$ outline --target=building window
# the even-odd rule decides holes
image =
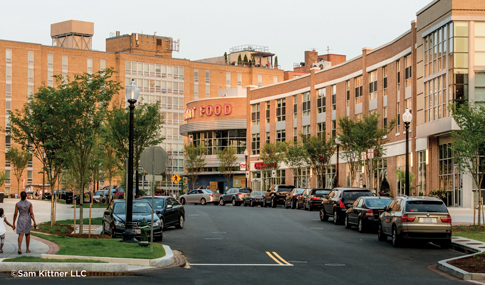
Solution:
[[[273,84],[279,83],[278,82],[278,76],[273,76]]]
[[[485,102],[485,72],[476,72],[475,79],[475,101],[478,102]]]
[[[302,108],[303,116],[309,116],[310,114],[310,92],[307,92],[303,93],[303,101]]]
[[[266,104],[266,123],[270,123],[270,103],[269,100]]]
[[[294,95],[293,97],[294,107],[293,105],[294,114],[294,118],[298,117],[297,116],[297,95]]]
[[[417,174],[418,182],[418,189],[419,193],[423,193],[423,195],[425,194],[426,186],[426,151],[422,151],[418,152],[418,176]]]
[[[388,83],[387,72],[387,66],[386,66],[382,68],[383,74],[383,96],[387,96],[388,94],[387,87]]]
[[[406,87],[411,86],[412,82],[412,57],[413,56],[409,55],[404,58],[405,64],[405,85]]]
[[[285,130],[279,130],[275,133],[277,134],[276,141],[283,142],[287,139],[285,138],[286,136]]]
[[[369,92],[369,100],[372,100],[377,98],[377,70],[375,70],[373,71],[368,73],[369,89],[368,94]]]
[[[254,155],[258,155],[260,152],[260,135],[258,134],[252,134],[252,140],[251,144],[252,154]]]
[[[350,105],[350,82],[348,79],[346,82],[346,107],[349,107]]]
[[[246,141],[247,140],[246,135],[247,133],[245,129],[233,129],[229,130],[207,131],[199,132],[195,132],[188,134],[193,136],[191,141],[194,146],[203,145],[207,148],[207,155],[215,155],[219,151],[229,146],[234,146],[237,150],[237,154],[243,154],[247,146]],[[170,129],[170,134],[178,134],[178,128],[166,128],[167,130]],[[179,154],[183,156],[183,152]],[[183,145],[180,149],[183,150]],[[165,148],[169,150],[171,148]],[[259,139],[259,133],[258,136]]]
[[[276,115],[277,121],[285,121],[286,117],[285,115],[286,113],[286,99],[278,99],[277,102]]]
[[[258,87],[261,87],[262,85],[262,75],[260,74],[258,74]]]
[[[424,83],[424,119],[425,123],[440,119],[445,117],[449,115],[447,108],[447,101],[446,94],[447,96],[446,87],[446,75],[443,75],[430,80]]]
[[[480,65],[485,65],[485,22],[475,22],[475,65],[481,66]]]
[[[317,132],[317,136],[322,137],[326,136],[326,123],[324,122],[322,122],[317,124],[318,131]]]
[[[210,84],[210,72],[211,71],[207,70],[205,72],[205,82],[206,84]]]
[[[294,170],[294,186],[300,188],[309,188],[310,186],[310,168],[300,168]]]
[[[28,61],[29,69],[34,63],[34,51],[28,51]]]
[[[33,182],[33,178],[32,173],[33,171],[32,170],[28,170],[27,173],[27,183],[30,184]]]
[[[199,85],[198,83],[194,83],[194,100],[200,99],[199,98]]]
[[[336,110],[336,85],[332,85],[331,87],[332,93],[331,100],[332,98],[332,110]]]
[[[323,185],[321,185],[322,183],[321,179],[317,179],[317,188],[321,188],[330,189],[334,188],[336,176],[336,170],[335,165],[329,165],[324,169],[323,178]]]
[[[252,105],[252,125],[259,125],[260,123],[260,105],[259,103],[257,104]]]
[[[331,129],[332,133],[332,138],[336,137],[336,131],[337,125],[336,120],[332,120],[332,131]]]
[[[454,152],[451,148],[451,144],[445,144],[439,146],[439,180],[438,189],[440,189],[451,192],[453,190],[457,191],[458,189],[455,190],[455,187],[458,188],[460,187],[458,182],[460,174],[458,170],[459,169],[455,169],[454,160]],[[447,199],[448,206],[451,205],[460,204],[460,198],[456,196],[456,199],[453,195]],[[455,199],[455,204],[451,201],[454,197]]]
[[[405,163],[406,165],[405,155],[400,155],[402,156],[396,156],[397,162],[396,166],[396,170],[400,170],[405,171]],[[405,189],[405,185],[401,185],[401,182],[397,180],[396,179],[397,187],[397,194],[400,195],[404,195]]]
[[[294,131],[294,142],[297,142],[298,138],[297,128],[295,126]]]
[[[397,60],[396,62],[397,78],[397,92],[401,91],[400,90],[400,84],[401,80],[400,71],[401,70],[400,65],[400,60]]]
[[[12,61],[12,50],[10,49],[6,49],[6,63],[11,63]]]
[[[237,81],[238,81],[237,83],[239,87],[242,87],[242,73],[237,73]]]
[[[355,104],[363,103],[362,102],[362,95],[363,90],[362,87],[363,83],[362,80],[362,76],[361,76],[354,78],[355,94]]]
[[[194,82],[198,83],[199,81],[199,71],[198,69],[194,69]]]
[[[10,187],[5,187],[5,193],[6,195],[10,194]]]
[[[468,71],[468,22],[455,22],[450,25],[450,30],[453,30],[453,33],[450,33],[450,43],[453,43],[453,50],[450,46],[450,54],[453,53],[450,57],[450,77],[452,73],[455,78],[449,78],[451,86],[450,87],[450,94],[453,94],[453,100],[458,104],[460,104],[468,101],[468,82],[469,78]]]
[[[93,60],[92,58],[88,58],[87,61],[87,73],[89,74],[93,74]]]
[[[318,113],[325,113],[326,111],[326,88],[324,87],[325,88],[318,89],[318,93],[317,104]]]
[[[307,138],[310,136],[310,125],[305,125],[307,126],[303,126],[303,136]]]
[[[383,127],[387,127],[388,122],[387,117],[387,107],[383,107]]]
[[[266,132],[266,143],[270,143],[270,132]]]
[[[205,96],[206,98],[210,98],[210,85],[206,85],[205,88]]]
[[[5,181],[6,184],[10,184],[11,183],[10,178],[11,180],[10,174],[10,170],[5,170],[5,174],[7,178]]]
[[[410,111],[411,112],[412,112],[411,103],[411,98],[407,98],[409,99],[405,99],[405,109],[409,109]]]
[[[67,80],[68,72],[68,56],[62,56],[62,70],[63,80]]]
[[[5,148],[10,148],[11,144],[11,137],[8,135],[6,135],[5,138]]]
[[[100,59],[100,71],[104,71],[106,68],[106,60],[104,59]]]
[[[226,72],[226,87],[227,89],[231,88],[231,72]]]

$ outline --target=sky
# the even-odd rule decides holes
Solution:
[[[299,0],[213,0],[205,1],[187,0],[167,1],[163,0],[153,1],[144,0],[132,1],[85,0],[81,1],[61,0],[11,0],[2,2],[2,17],[0,17],[0,39],[51,45],[50,24],[72,19],[93,22],[95,28],[92,49],[105,52],[105,39],[119,30],[122,34],[135,33],[154,34],[180,39],[180,52],[174,52],[173,57],[193,60],[221,56],[232,47],[249,44],[269,47],[269,51],[277,55],[279,63],[284,70],[293,70],[293,63],[304,62],[304,51],[315,49],[321,54],[332,53],[345,55],[350,59],[361,54],[363,47],[377,47],[391,41],[410,29],[410,22],[416,18],[416,12],[432,1],[432,0]]]

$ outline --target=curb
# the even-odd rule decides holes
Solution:
[[[463,256],[442,260],[438,262],[437,268],[440,270],[460,279],[465,280],[485,280],[485,273],[471,273],[454,266],[448,263],[448,261],[474,256],[477,253],[483,252],[483,251],[464,244],[456,243],[452,241],[452,247],[453,249],[467,253],[472,253]],[[474,240],[469,240],[472,241]]]

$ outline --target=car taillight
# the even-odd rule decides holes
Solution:
[[[255,198],[254,200],[259,201],[260,199],[259,198]]]
[[[209,194],[210,197],[213,197],[213,194]]]
[[[346,207],[340,199],[338,202],[340,208],[341,208],[345,209]]]
[[[295,197],[299,197],[301,195],[298,194],[296,195],[293,196]]]
[[[371,210],[366,211],[366,217],[373,217],[374,216],[373,209],[369,209]]]
[[[414,222],[415,218],[416,217],[411,218],[407,216],[409,215],[406,214],[401,217],[401,222]]]
[[[450,215],[449,215],[445,218],[442,217],[441,219],[442,223],[451,223],[452,221],[452,219]]]
[[[320,200],[320,198],[318,197],[313,197],[312,200]]]
[[[243,193],[238,193],[238,195],[243,195]]]

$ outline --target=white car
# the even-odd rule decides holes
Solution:
[[[216,206],[219,202],[219,199],[221,195],[221,194],[213,191],[211,190],[197,189],[191,191],[184,195],[180,196],[179,200],[182,205],[186,204],[187,203],[191,203],[205,205],[208,203],[212,203]]]

